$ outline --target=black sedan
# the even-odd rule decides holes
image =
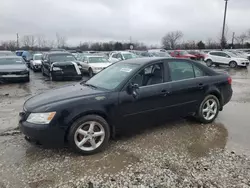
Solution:
[[[0,58],[0,82],[13,81],[17,82],[22,81],[28,82],[30,78],[29,77],[29,70],[26,65],[22,57],[14,56],[3,56],[1,57]]]
[[[72,79],[81,79],[82,77],[82,71],[83,73],[82,67],[80,64],[72,54],[68,52],[47,52],[44,57],[43,55],[41,71],[44,76],[49,76],[49,77],[53,82],[53,80]]]
[[[98,152],[106,147],[111,136],[130,128],[132,126],[163,123],[170,118],[184,117],[193,116],[203,123],[210,123],[215,119],[225,104],[229,102],[232,96],[231,79],[228,75],[216,72],[209,68],[191,60],[170,58],[139,58],[118,62],[108,67],[87,81],[57,89],[35,96],[26,101],[24,105],[24,111],[20,113],[20,128],[23,133],[29,140],[38,142],[45,145],[60,145],[68,142],[73,150],[82,154],[90,154]]]

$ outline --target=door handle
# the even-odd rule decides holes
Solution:
[[[164,89],[160,92],[162,93],[164,97],[170,94],[171,92]]]
[[[198,86],[200,89],[203,89],[204,85],[203,83],[199,83]]]

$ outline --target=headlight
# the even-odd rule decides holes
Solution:
[[[46,113],[31,113],[28,117],[26,121],[30,123],[39,124],[49,124],[54,117],[56,113],[57,112],[50,112]]]
[[[62,69],[58,67],[53,67],[53,71],[61,71]]]

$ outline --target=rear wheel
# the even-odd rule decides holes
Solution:
[[[206,63],[207,66],[210,67],[213,65],[213,64],[212,60],[207,60]]]
[[[89,154],[93,154],[101,151],[107,147],[110,136],[110,129],[108,124],[105,119],[97,115],[88,115],[79,119],[73,123],[71,128],[70,129],[68,137],[69,142],[71,149],[76,152],[87,155]]]
[[[197,114],[197,118],[203,123],[210,123],[214,121],[214,120],[218,115],[220,107],[220,105],[219,101],[217,97],[213,95],[208,95],[201,103],[198,110]]]
[[[235,61],[231,61],[229,64],[230,67],[232,68],[236,68],[237,67],[237,63]]]

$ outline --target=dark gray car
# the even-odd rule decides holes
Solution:
[[[26,65],[26,64],[22,58],[23,57],[13,56],[2,56],[4,57],[0,57],[0,82],[13,81],[23,81],[28,82],[29,80],[29,70]]]

